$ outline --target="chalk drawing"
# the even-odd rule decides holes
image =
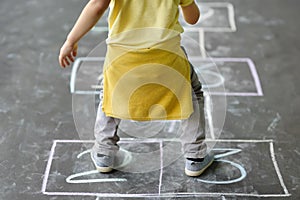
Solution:
[[[285,185],[285,184],[275,157],[274,149],[273,140],[249,140],[237,139],[233,140],[221,139],[207,141],[226,143],[270,143],[270,153],[273,165],[276,171],[277,176],[281,185],[283,189],[284,194],[264,194],[242,193],[233,193],[211,192],[207,192],[197,193],[193,192],[163,193],[159,193],[160,189],[157,193],[135,194],[106,193],[84,192],[50,192],[46,191],[47,183],[49,176],[53,158],[55,153],[55,149],[58,143],[82,143],[89,143],[93,145],[94,141],[88,140],[55,140],[51,148],[44,176],[42,187],[42,193],[46,195],[53,196],[83,196],[98,197],[98,199],[102,197],[129,198],[138,198],[153,197],[151,198],[159,197],[163,198],[182,197],[219,197],[223,196],[246,197],[258,197],[262,198],[279,197],[287,197],[291,196]],[[151,138],[142,140],[133,138],[129,138],[127,139],[121,139],[120,143],[121,142],[128,142],[137,143],[135,142],[151,143],[156,142],[160,143],[166,141],[174,141],[174,139]],[[231,149],[227,152],[222,154],[216,155],[217,160],[226,156],[232,155],[237,153],[241,150],[235,149]],[[215,150],[220,150],[219,148]],[[239,166],[233,166],[238,167]]]
[[[74,174],[71,175],[66,178],[66,182],[71,184],[75,184],[94,183],[113,182],[126,182],[127,180],[128,179],[120,178],[113,178],[91,179],[85,178],[87,179],[83,179],[77,180],[79,179],[73,180],[73,179],[82,177],[94,174],[98,174],[100,173],[96,170],[89,170],[91,171],[87,171]],[[127,165],[132,161],[132,157],[130,153],[126,150],[121,148],[120,151],[123,151],[123,155],[125,155],[124,159],[120,165],[114,167],[117,169],[117,168],[121,168]],[[91,149],[90,149],[78,154],[77,159],[78,157],[78,159],[85,155],[90,155],[91,151]]]
[[[217,154],[213,157],[215,158],[214,162],[218,162],[230,164],[232,166],[237,168],[240,172],[241,176],[235,179],[224,181],[215,181],[198,178],[197,181],[204,183],[213,184],[230,184],[242,181],[247,175],[247,173],[244,167],[239,164],[236,163],[228,160],[220,159],[228,156],[233,155],[242,151],[241,149],[225,148],[216,148],[211,150],[216,151],[228,151],[228,152],[220,154]]]
[[[268,127],[267,130],[271,132],[273,132],[276,128],[278,124],[281,119],[281,115],[280,117],[279,113],[277,113],[276,116]]]
[[[128,179],[118,178],[113,178],[91,179],[73,180],[73,179],[89,175],[95,174],[99,174],[100,173],[96,170],[92,170],[90,171],[84,172],[75,174],[70,176],[66,178],[66,182],[68,183],[75,184],[94,183],[112,182],[126,182],[127,180]]]
[[[245,169],[240,165],[231,161],[225,160],[219,158],[223,158],[241,152],[241,149],[225,148],[216,148],[211,150],[216,151],[227,151],[226,153],[216,154],[215,157],[215,161],[229,164],[239,169],[241,176],[238,178],[232,180],[222,181],[216,181],[206,180],[199,178],[197,180],[204,183],[213,184],[230,184],[235,183],[241,181],[245,178],[247,174]],[[94,174],[98,174],[100,173],[96,170],[90,170],[92,171],[87,171],[70,175],[66,178],[66,182],[72,184],[98,183],[109,182],[123,182],[127,181],[127,179],[121,178],[116,178],[94,179],[88,179],[90,178],[82,179],[75,179],[78,178],[83,177]],[[132,157],[129,152],[123,149],[119,149],[124,152],[126,153],[124,154],[129,156],[125,156],[124,161],[119,166],[115,166],[116,169],[119,168],[123,167],[131,162],[132,158]],[[161,182],[162,184],[163,166],[163,143],[164,142],[160,141],[160,145],[161,153],[160,151],[161,160],[161,164],[160,183],[159,192],[160,194]],[[92,150],[87,150],[77,155],[77,158],[81,158],[84,155],[90,154]]]
[[[246,176],[247,174],[244,168],[239,164],[235,163],[231,161],[221,159],[219,160],[215,160],[215,162],[218,162],[227,163],[235,167],[240,170],[241,176],[235,179],[226,181],[214,181],[210,180],[198,179],[196,179],[200,182],[211,184],[230,184],[242,181]]]

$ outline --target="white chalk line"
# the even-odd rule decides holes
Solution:
[[[113,197],[117,198],[126,197],[132,198],[155,197],[159,198],[159,197],[163,198],[180,197],[210,197],[230,196],[235,197],[263,197],[267,198],[274,197],[288,197],[292,195],[290,194],[262,194],[242,193],[161,193],[160,195],[157,193],[131,194],[127,194],[107,193],[96,193],[76,192],[44,192],[43,194],[50,196],[85,196],[100,197],[98,198],[105,197]]]
[[[289,192],[285,184],[279,168],[277,161],[275,156],[274,147],[273,143],[270,143],[270,150],[271,156],[275,170],[279,179],[281,185],[283,189],[285,194],[289,194]]]
[[[175,127],[177,123],[180,123],[180,120],[172,120],[167,130],[167,132],[169,132],[173,133],[175,131]]]
[[[200,19],[200,23],[201,21],[205,21],[205,20],[210,18],[214,15],[215,11],[211,8],[210,8],[207,10],[209,11],[203,14],[201,14]],[[201,13],[201,10],[200,11]]]
[[[205,74],[217,77],[218,80],[219,78],[218,82],[209,84],[202,84],[202,88],[205,89],[207,89],[216,88],[224,85],[225,79],[224,77],[216,72],[215,72],[208,70],[203,70],[201,73],[202,75]]]
[[[206,58],[208,56],[206,56],[205,41],[205,34],[203,29],[199,29],[199,41],[201,56],[202,58]]]
[[[52,146],[50,152],[46,168],[44,175],[42,186],[42,192],[44,193],[46,190],[48,180],[50,172],[53,159],[53,157],[54,155],[57,142],[55,141],[54,141]]]
[[[201,3],[204,5],[209,5],[209,7],[226,7],[228,11],[228,19],[230,27],[230,28],[215,27],[215,30],[211,28],[208,28],[204,31],[211,32],[223,32],[221,31],[228,32],[233,32],[237,31],[237,29],[235,19],[235,13],[233,4],[225,2],[212,2],[208,3]]]
[[[210,92],[211,95],[218,96],[237,96],[244,97],[251,96],[249,97],[253,96],[252,97],[258,96],[262,96],[262,95],[258,93],[254,93],[250,92],[252,93],[240,92]]]
[[[89,149],[85,151],[84,151],[77,155],[77,157],[78,159],[82,157],[83,155],[93,152],[91,151],[93,150]]]
[[[180,142],[180,139],[178,138],[151,138],[149,139],[145,138],[139,139],[141,138],[121,138],[119,142],[120,143],[132,143],[136,142],[149,143],[160,143],[160,141],[167,142]],[[243,143],[269,143],[274,141],[271,139],[207,139],[204,141],[211,142],[224,142]],[[57,143],[93,143],[96,141],[92,140],[53,140]]]
[[[241,149],[231,148],[214,148],[213,151],[227,151],[227,152],[219,154],[216,154],[214,157],[214,162],[221,162],[229,164],[237,168],[240,172],[241,176],[237,178],[225,181],[220,181],[206,180],[201,178],[197,178],[197,181],[209,184],[220,184],[218,185],[230,184],[239,182],[246,178],[247,174],[247,173],[244,167],[237,163],[232,162],[232,161],[220,159],[228,156],[236,154],[242,151]]]
[[[263,96],[263,93],[262,88],[258,74],[255,66],[253,62],[249,57],[247,60],[247,62],[250,68],[250,70],[254,79],[255,84],[257,89],[257,91],[259,95],[259,96]]]
[[[163,163],[163,141],[161,141],[160,144],[160,163],[161,161],[160,166],[160,170],[159,183],[159,187],[158,192],[160,196],[161,193],[162,182],[163,176],[163,166],[164,168]]]
[[[252,60],[249,58],[245,58],[229,57],[210,57],[204,58],[197,56],[189,56],[189,59],[192,61],[201,61],[206,62],[204,61],[217,62],[243,62],[247,63],[249,59]]]
[[[217,159],[223,158],[228,156],[236,154],[242,151],[241,149],[231,148],[214,148],[211,150],[216,151],[228,151],[228,152],[215,155],[214,158]]]
[[[208,94],[206,97],[206,105],[207,117],[209,128],[209,132],[211,136],[211,140],[212,139],[214,140],[215,138],[214,129],[212,115],[211,104],[212,106],[210,97]]]
[[[132,143],[136,142],[145,143],[160,143],[161,141],[166,142],[180,142],[180,139],[178,138],[148,138],[150,139],[145,138],[139,139],[141,138],[121,138],[119,142],[120,143]],[[260,139],[262,140],[254,139],[205,139],[206,142],[222,142],[227,143],[225,142],[240,143],[270,143],[274,141],[271,139]],[[54,143],[93,143],[96,141],[92,140],[54,140]]]
[[[198,177],[197,181],[210,184],[214,184],[218,185],[216,184],[222,185],[236,183],[242,181],[247,175],[247,173],[243,166],[241,166],[241,165],[228,160],[218,159],[213,162],[221,162],[229,164],[235,167],[240,171],[241,175],[241,176],[235,179],[230,180],[226,181],[219,181],[207,180],[199,178]]]
[[[233,4],[228,4],[228,10],[229,8],[228,13],[228,17],[230,25],[232,31],[235,32],[237,31],[237,29],[235,21],[235,15],[234,8]]]
[[[71,175],[70,176],[66,178],[66,182],[72,184],[92,183],[96,183],[113,182],[126,182],[127,180],[128,179],[120,178],[109,178],[93,179],[89,179],[73,180],[73,179],[94,174],[99,174],[99,171],[97,170],[91,170],[86,172],[78,173]]]

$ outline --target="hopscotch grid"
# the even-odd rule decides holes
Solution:
[[[45,192],[46,188],[47,180],[45,181],[46,177],[50,175],[44,176],[43,186],[42,190],[44,194],[51,195],[80,195],[95,196],[112,197],[145,197],[149,196],[156,197],[175,197],[206,196],[217,197],[221,196],[225,198],[224,196],[238,196],[261,197],[287,197],[292,195],[288,191],[285,185],[278,166],[275,156],[274,149],[273,140],[224,140],[220,139],[218,140],[211,140],[209,141],[228,142],[251,142],[255,143],[260,142],[269,142],[270,146],[271,157],[278,177],[285,194],[267,194],[263,195],[255,194],[233,193],[170,193],[165,193],[161,194],[160,191],[161,185],[161,181],[159,187],[159,195],[155,194],[121,194],[99,193],[79,193],[57,192]],[[263,96],[263,94],[261,86],[255,66],[251,59],[246,58],[245,62],[246,61],[249,65],[258,93],[226,93],[226,95],[234,95],[241,94],[241,96]],[[208,4],[216,6],[226,5],[230,11],[228,14],[230,26],[232,31],[236,31],[236,26],[234,18],[234,8],[232,4],[228,3],[201,3],[204,4]],[[72,142],[75,143],[91,143],[94,141],[88,141],[76,140],[78,141],[70,140],[55,140],[51,150],[47,165],[46,170],[50,172],[52,161],[49,160],[54,158],[53,157],[55,150],[56,144],[57,142],[68,143]],[[208,27],[207,29],[198,28],[199,34],[203,33],[200,37],[204,45],[204,30],[208,32],[211,28],[211,33],[213,28]],[[144,143],[154,143],[158,141],[160,142],[161,154],[162,157],[162,141],[168,141],[162,139],[152,140]],[[223,31],[227,32],[229,30],[221,27],[216,27],[215,30],[216,32]],[[206,56],[205,45],[204,46],[204,55],[201,49],[203,57]],[[122,140],[119,142],[126,141],[130,141],[135,142],[139,140]],[[219,93],[211,93],[217,95]],[[233,59],[229,61],[234,62]],[[177,140],[172,139],[173,142]],[[215,57],[214,60],[218,60]],[[236,58],[240,61],[241,59]],[[229,57],[225,59],[230,59]],[[160,181],[162,177],[160,176]],[[162,175],[162,168],[161,173]],[[233,19],[233,21],[230,20]]]
[[[209,140],[207,141],[226,142],[234,142],[241,143],[239,142],[258,143],[270,143],[270,150],[271,158],[273,162],[275,169],[281,185],[284,191],[284,194],[263,194],[241,193],[208,193],[210,192],[202,193],[161,193],[162,179],[162,166],[161,168],[161,172],[159,185],[159,189],[158,193],[139,194],[101,193],[77,192],[47,192],[46,189],[48,179],[50,172],[51,166],[57,143],[91,143],[94,141],[88,140],[54,140],[50,153],[48,161],[45,172],[42,188],[42,193],[46,195],[53,196],[84,196],[107,197],[131,197],[133,198],[148,197],[206,197],[234,196],[247,197],[287,197],[291,196],[287,189],[285,185],[276,160],[274,151],[273,140],[254,140],[232,139],[220,139],[216,140]],[[160,147],[161,149],[164,141],[168,141],[167,139],[152,138],[154,139],[146,139],[143,143],[147,143],[160,142]],[[136,139],[132,138],[133,139],[127,141],[141,141],[140,139]],[[126,141],[126,139],[121,140],[122,141]],[[163,164],[162,161],[161,162],[161,166]],[[162,157],[162,152],[161,150],[161,155]],[[161,157],[161,160],[164,159]],[[170,140],[171,141],[175,140]]]

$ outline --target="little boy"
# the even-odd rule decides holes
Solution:
[[[103,71],[103,92],[97,114],[94,132],[96,140],[90,156],[99,172],[103,173],[112,171],[114,164],[114,157],[119,149],[117,129],[121,119],[128,119],[140,121],[182,119],[183,134],[180,139],[186,160],[185,165],[185,173],[189,176],[198,176],[213,163],[214,157],[212,153],[207,153],[205,138],[204,99],[201,84],[192,66],[187,60],[183,49],[180,45],[180,34],[184,31],[178,20],[180,6],[185,20],[188,24],[195,24],[199,20],[200,12],[194,0],[90,0],[83,10],[60,51],[59,60],[60,65],[65,68],[75,59],[77,52],[77,43],[97,22],[110,5],[109,24],[109,33],[107,41],[107,53]],[[200,110],[195,112],[192,110]]]

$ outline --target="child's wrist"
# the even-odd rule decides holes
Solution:
[[[69,46],[74,46],[77,42],[73,39],[69,37],[67,37],[66,42]]]

